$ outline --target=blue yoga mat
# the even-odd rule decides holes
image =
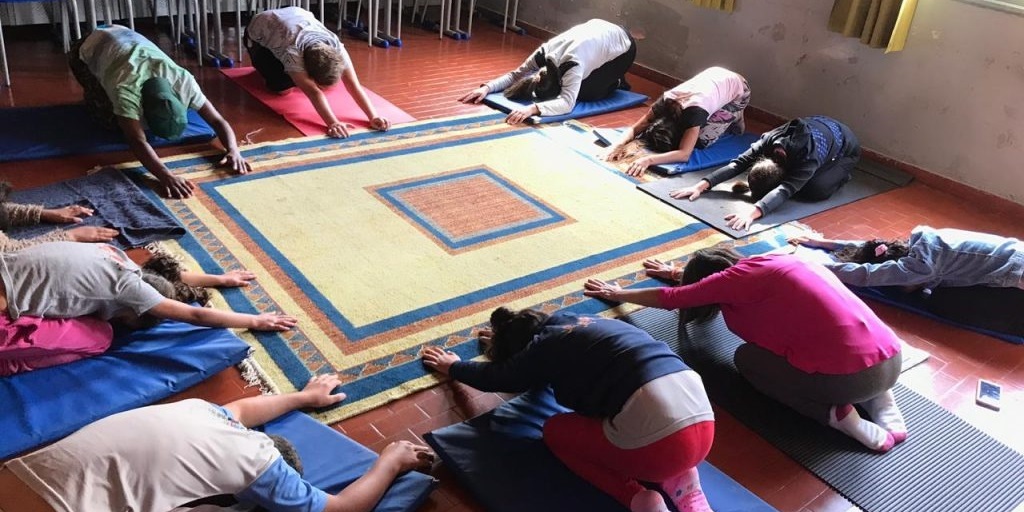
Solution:
[[[750,133],[744,133],[739,135],[725,134],[709,147],[701,149],[695,149],[692,153],[689,160],[685,163],[663,164],[652,166],[655,171],[667,175],[674,175],[722,166],[738,156],[749,148],[760,137]],[[592,130],[594,134],[603,145],[607,146],[612,144],[621,137],[622,129],[599,129]]]
[[[115,339],[113,347],[104,354],[67,364],[50,367],[0,379],[0,460],[24,451],[61,438],[92,422],[112,414],[151,404],[188,388],[225,369],[242,361],[250,350],[249,346],[228,330],[204,328],[178,322],[165,321],[153,328],[133,332]]]
[[[59,105],[43,107],[0,108],[0,162],[49,158],[70,155],[109,152],[127,150],[128,146],[119,130],[105,130],[89,115],[84,105]],[[189,110],[188,115],[188,125],[180,138],[171,140],[148,135],[151,146],[160,147],[205,142],[216,136],[213,130],[195,111]]]
[[[490,412],[467,421],[440,429],[425,435],[425,439],[435,450],[464,486],[491,512],[554,512],[575,511],[600,512],[624,512],[622,505],[571,472],[548,450],[541,439],[543,423],[552,415],[567,411],[556,403],[550,389],[527,392]],[[712,508],[717,512],[767,512],[775,509],[705,461],[699,467],[702,486]]]
[[[304,469],[303,478],[318,488],[334,495],[366,473],[377,458],[375,453],[336,431],[318,422],[305,414],[295,411],[276,419],[263,427],[265,433],[280,435],[291,442],[295,446]],[[397,478],[373,510],[377,512],[413,512],[424,502],[438,482],[431,477],[417,472],[411,472]]]
[[[566,120],[575,119],[612,112],[643,104],[648,98],[647,96],[629,91],[617,90],[610,96],[601,100],[586,102],[578,102],[571,112],[567,114],[552,116],[535,116],[529,119],[530,124],[549,123],[561,122]],[[500,93],[491,93],[483,101],[486,105],[506,113],[518,108],[531,104],[532,100],[510,100]]]
[[[106,226],[117,229],[120,233],[112,244],[123,249],[143,246],[151,242],[179,238],[185,234],[185,229],[176,219],[152,201],[127,177],[117,169],[105,169],[91,175],[37,188],[12,192],[9,200],[14,203],[29,204],[41,204],[48,208],[56,208],[74,204],[90,207],[95,211],[93,216],[83,218],[83,223],[58,225],[46,223],[37,225],[12,227],[7,233],[10,238],[17,239],[33,238],[53,230],[83,225]]]

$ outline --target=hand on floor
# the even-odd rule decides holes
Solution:
[[[300,393],[304,396],[305,407],[315,408],[324,407],[336,404],[344,400],[348,396],[344,393],[333,394],[334,389],[340,386],[341,382],[336,373],[318,375],[310,379]]]
[[[238,149],[226,153],[223,158],[219,161],[218,165],[222,166],[226,166],[232,169],[236,174],[246,174],[252,171],[251,166],[244,158]]]
[[[326,133],[329,137],[336,138],[347,138],[349,135],[348,128],[352,127],[346,123],[336,122],[331,124],[328,128]]]
[[[648,259],[643,262],[643,264],[647,276],[659,279],[675,282],[679,281],[680,273],[680,269],[674,265],[666,263],[656,259]]]
[[[293,328],[297,323],[297,319],[291,316],[279,313],[264,313],[254,316],[254,321],[250,329],[257,331],[284,331]]]
[[[454,353],[435,346],[427,347],[423,350],[423,364],[429,368],[445,375],[449,375],[450,367],[456,362],[462,361],[460,357]]]
[[[426,446],[414,444],[408,441],[403,440],[394,442],[384,448],[378,460],[379,463],[392,465],[395,472],[399,474],[418,469],[431,467],[435,459],[434,453]]]
[[[627,175],[635,177],[641,177],[652,163],[653,158],[649,156],[644,156],[637,159],[630,163],[626,171]]]
[[[753,205],[749,210],[736,213],[732,213],[725,216],[725,220],[730,228],[741,231],[745,231],[749,229],[753,222],[755,220],[762,217],[761,209]]]
[[[689,199],[692,201],[700,197],[700,195],[710,187],[709,182],[702,180],[696,184],[691,186],[670,191],[669,196],[674,199]]]
[[[190,181],[181,177],[168,175],[159,179],[163,187],[164,197],[176,199],[185,199],[190,198],[193,194],[196,186]]]
[[[489,86],[483,85],[478,88],[473,90],[459,98],[458,101],[462,103],[479,103],[490,93]]]
[[[255,280],[256,277],[254,273],[246,270],[233,270],[216,277],[218,277],[218,282],[217,287],[239,287],[248,286],[250,281]]]
[[[83,222],[82,217],[92,216],[95,212],[90,208],[78,205],[70,205],[61,208],[51,209],[43,209],[40,214],[40,221],[52,223],[79,223]]]
[[[386,131],[391,127],[390,123],[385,117],[378,116],[371,119],[370,125],[372,129],[379,131]]]
[[[86,226],[80,226],[67,231],[67,234],[71,241],[91,243],[96,242],[106,243],[111,241],[119,235],[119,231],[108,227]]]

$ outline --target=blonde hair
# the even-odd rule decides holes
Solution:
[[[330,86],[335,84],[340,80],[343,69],[343,61],[340,51],[324,43],[317,43],[306,48],[303,52],[303,59],[306,72],[315,83],[321,86]]]

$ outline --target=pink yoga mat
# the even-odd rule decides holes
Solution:
[[[263,79],[253,67],[220,69],[222,73],[233,80],[267,106],[284,117],[287,121],[306,135],[317,135],[326,133],[326,126],[306,96],[296,88],[287,95],[279,95],[266,89]],[[326,91],[329,103],[334,113],[340,121],[358,127],[369,128],[369,122],[350,94],[346,90],[343,84],[339,84]],[[368,97],[379,115],[388,119],[392,126],[417,120],[373,92],[364,88]]]

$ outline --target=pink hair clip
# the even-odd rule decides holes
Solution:
[[[880,257],[886,253],[888,249],[887,245],[885,244],[880,244],[875,247],[875,248],[874,252],[876,257]]]

